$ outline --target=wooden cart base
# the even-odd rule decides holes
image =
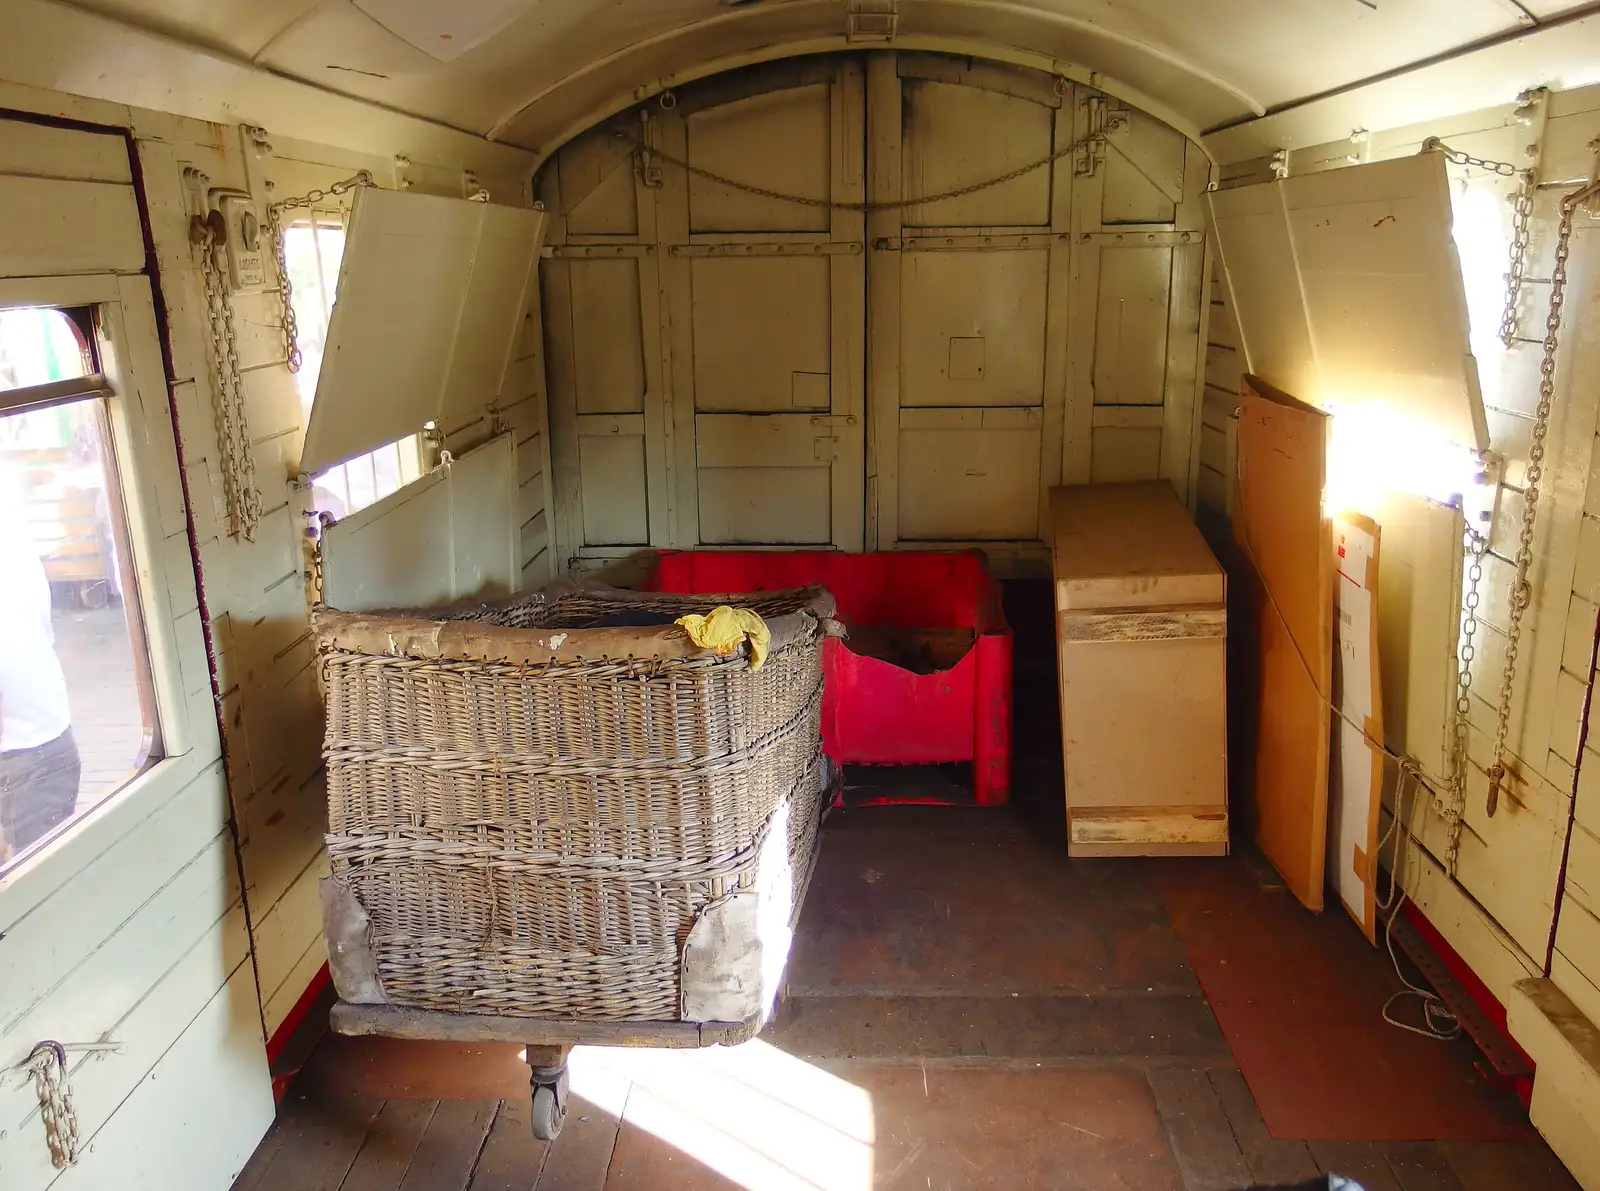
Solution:
[[[553,1140],[561,1131],[568,1105],[568,1059],[574,1045],[692,1049],[715,1045],[736,1045],[754,1038],[763,1023],[758,1016],[739,1022],[598,1022],[567,1019],[460,1014],[398,1006],[355,1004],[338,1001],[331,1010],[330,1025],[335,1032],[346,1035],[391,1037],[412,1040],[516,1043],[525,1046],[525,1058],[531,1069],[532,1131],[540,1140]]]

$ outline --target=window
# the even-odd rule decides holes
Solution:
[[[345,232],[337,214],[317,213],[284,229],[285,255],[302,364],[296,378],[304,416],[308,416],[315,394],[344,248]],[[421,476],[420,441],[413,435],[329,469],[314,477],[312,503],[317,510],[338,520],[380,500]]]
[[[98,369],[92,309],[21,308],[0,310],[0,621],[7,629],[0,653],[0,871],[95,806],[160,756],[153,693],[108,414],[109,385]]]

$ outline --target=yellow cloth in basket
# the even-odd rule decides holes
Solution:
[[[685,628],[695,645],[710,649],[723,656],[731,655],[748,636],[751,646],[751,671],[761,669],[769,650],[771,635],[769,629],[759,615],[748,609],[719,606],[707,615],[691,614],[677,619],[674,623]]]

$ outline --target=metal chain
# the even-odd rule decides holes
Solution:
[[[1004,184],[1047,166],[1081,149],[1108,141],[1107,131],[1097,131],[1071,142],[1048,155],[990,179],[930,195],[879,202],[851,202],[797,195],[739,181],[692,164],[685,160],[648,145],[626,130],[618,130],[618,137],[632,140],[636,149],[675,166],[694,176],[758,197],[814,208],[865,213],[899,210],[959,198]]]
[[[34,1048],[24,1067],[33,1081],[53,1167],[63,1169],[76,1164],[79,1148],[79,1129],[67,1076],[67,1060],[65,1050],[59,1043],[41,1042]]]
[[[1470,769],[1468,755],[1470,728],[1472,665],[1475,658],[1475,638],[1479,625],[1480,588],[1483,575],[1483,558],[1488,548],[1488,538],[1468,525],[1464,537],[1464,548],[1468,561],[1460,638],[1458,686],[1452,745],[1450,782],[1445,795],[1434,793],[1434,808],[1445,821],[1447,829],[1446,872],[1455,876],[1466,799],[1466,780]]]
[[[1508,177],[1517,177],[1521,173],[1526,172],[1512,163],[1480,158],[1448,146],[1437,136],[1425,138],[1418,152],[1424,153],[1434,151],[1442,152],[1447,160],[1454,164],[1471,166],[1484,169],[1499,176]]]
[[[231,302],[227,294],[225,250],[221,236],[212,225],[200,220],[208,235],[199,246],[208,310],[208,328],[213,370],[213,397],[221,456],[220,463],[232,532],[252,541],[261,517],[262,500],[255,478],[255,467],[242,379],[238,361],[237,339]]]
[[[1494,816],[1506,771],[1504,761],[1523,616],[1533,599],[1529,576],[1533,561],[1533,544],[1545,446],[1553,404],[1558,337],[1561,325],[1574,216],[1580,205],[1600,192],[1600,180],[1569,193],[1561,201],[1539,385],[1539,397],[1532,424],[1524,490],[1524,505],[1515,558],[1516,578],[1511,590],[1506,650],[1485,812]]]
[[[1508,268],[1506,276],[1506,292],[1499,330],[1499,338],[1504,348],[1511,349],[1516,338],[1520,292],[1529,247],[1533,199],[1536,188],[1536,177],[1533,169],[1521,170],[1519,188],[1511,198],[1512,224]]]
[[[286,246],[282,217],[285,211],[310,208],[327,198],[340,196],[358,187],[375,186],[371,172],[363,170],[349,178],[333,184],[325,189],[315,189],[302,196],[273,202],[267,206],[267,228],[273,244],[279,273],[281,312],[282,343],[289,372],[298,372],[304,362],[297,341],[298,329],[292,303],[292,287],[286,257]]]
[[[1518,179],[1518,190],[1512,198],[1512,231],[1506,280],[1506,292],[1498,334],[1503,345],[1509,349],[1516,337],[1519,299],[1529,242],[1533,198],[1536,187],[1535,171],[1530,168],[1521,168],[1512,163],[1481,158],[1447,146],[1437,137],[1429,137],[1422,142],[1421,152],[1439,151],[1450,163],[1479,168],[1497,176]]]

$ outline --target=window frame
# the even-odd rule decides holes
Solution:
[[[79,391],[50,394],[48,404],[101,395],[121,500],[125,547],[137,597],[127,609],[141,629],[154,714],[153,736],[161,754],[87,812],[68,821],[0,875],[0,899],[12,921],[62,887],[137,824],[212,768],[222,791],[220,750],[207,641],[199,613],[199,596],[174,421],[149,279],[141,275],[99,275],[0,279],[0,307],[94,308],[93,359],[98,358],[100,372],[69,381],[8,392],[37,398],[41,389],[77,385]],[[40,400],[8,401],[0,393],[0,411],[41,404]]]

